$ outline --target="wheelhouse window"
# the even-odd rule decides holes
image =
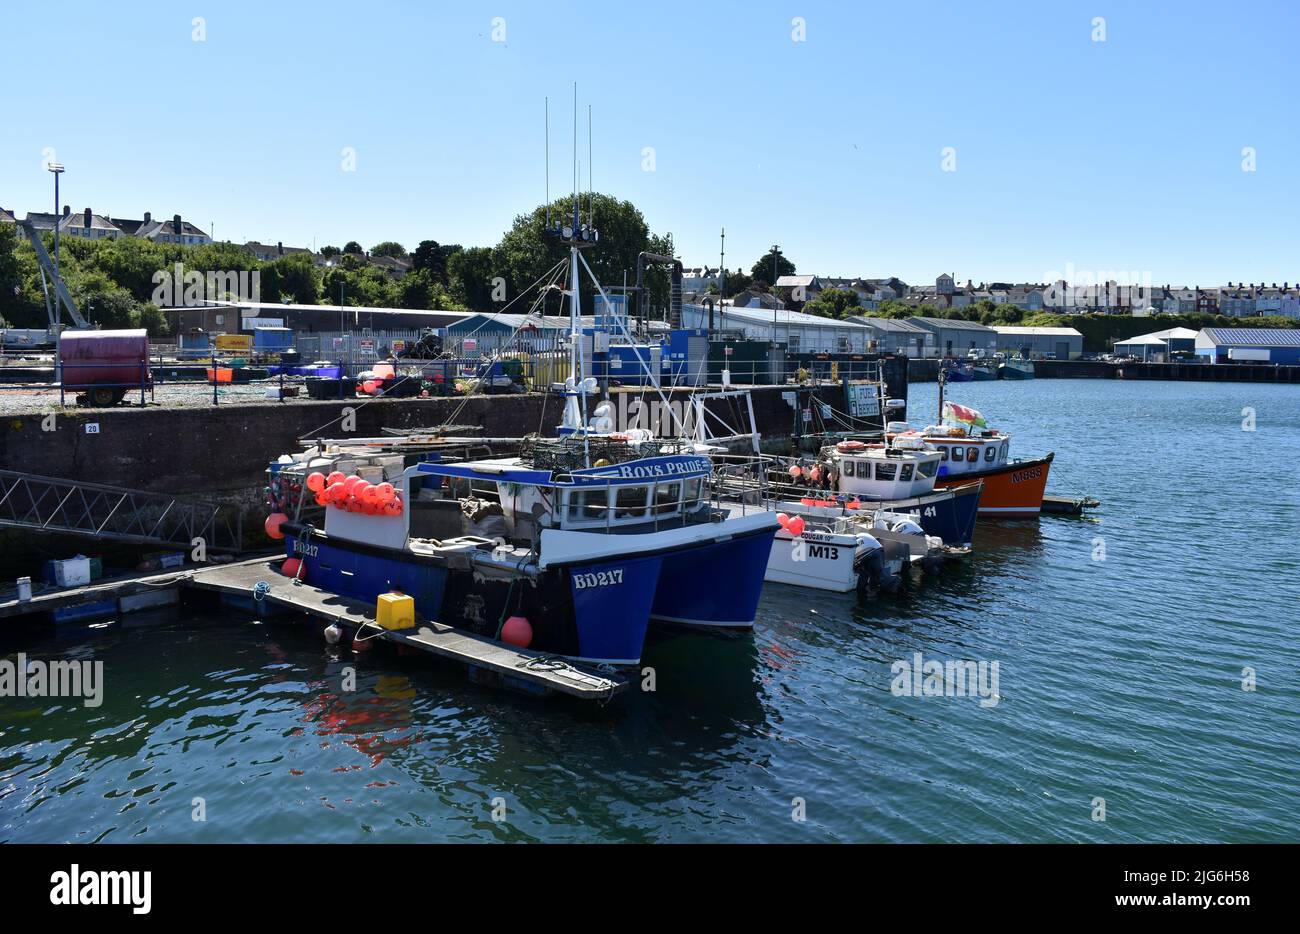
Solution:
[[[842,462],[842,472],[844,477],[855,477],[855,466],[856,462],[852,459],[845,458]]]
[[[949,451],[948,447],[940,445],[937,449],[940,455],[940,461],[945,462],[949,460]]]
[[[1008,456],[1009,446],[1008,442],[1003,442],[1000,447],[1000,453],[999,457],[1000,461],[1005,462]]]
[[[655,492],[655,512],[660,515],[671,514],[678,510],[682,494],[682,483],[678,482],[657,485]]]
[[[892,481],[895,479],[898,465],[895,463],[880,462],[876,464],[875,473],[875,479],[879,481]]]
[[[906,463],[901,465],[900,476],[900,480],[904,482],[910,481],[912,479],[914,467],[912,463]]]
[[[643,486],[626,486],[617,488],[615,518],[624,518],[645,517],[649,495],[649,487]]]
[[[966,460],[969,462],[976,462],[979,458],[979,452],[977,447],[972,445],[966,450]]]
[[[685,481],[684,492],[684,497],[685,507],[688,511],[694,508],[699,502],[702,496],[703,488],[703,477]]]
[[[992,462],[996,459],[998,451],[996,446],[990,445],[985,449],[984,459],[988,462]]]
[[[917,465],[917,474],[921,477],[928,478],[933,477],[936,473],[939,461],[935,460],[926,460]]]
[[[577,491],[570,494],[570,503],[569,518],[574,519],[597,520],[603,521],[606,519],[608,500],[608,488]]]

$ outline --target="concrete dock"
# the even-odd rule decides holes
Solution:
[[[509,645],[430,620],[419,620],[411,630],[392,631],[379,628],[374,619],[375,607],[287,578],[278,570],[283,558],[263,558],[191,571],[183,586],[218,592],[224,596],[270,604],[358,630],[359,640],[379,639],[448,659],[468,667],[475,682],[541,694],[559,693],[589,700],[606,701],[627,687],[626,678]],[[257,597],[258,584],[265,584]]]
[[[472,681],[489,686],[507,688],[537,695],[561,694],[603,703],[627,688],[629,680],[623,675],[573,663],[527,649],[522,649],[430,620],[418,620],[414,628],[403,631],[387,631],[375,625],[374,606],[293,581],[279,572],[283,557],[263,556],[245,561],[185,568],[149,575],[100,580],[90,585],[39,592],[26,602],[9,595],[0,600],[0,620],[63,615],[76,618],[79,609],[97,610],[100,619],[179,602],[181,591],[209,591],[241,605],[265,605],[277,610],[301,613],[321,621],[322,628],[332,622],[358,631],[361,641],[381,640],[465,665]]]

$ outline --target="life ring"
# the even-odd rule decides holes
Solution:
[[[865,442],[853,440],[842,440],[836,446],[837,450],[843,452],[859,451],[865,449],[866,445]]]

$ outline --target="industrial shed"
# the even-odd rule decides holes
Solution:
[[[1035,358],[1051,357],[1059,360],[1076,359],[1083,354],[1083,334],[1074,328],[1053,327],[998,326],[994,328],[997,335],[997,349],[1004,353]]]
[[[911,357],[933,357],[937,355],[934,332],[904,320],[863,316],[852,316],[845,319],[869,329],[868,342],[874,341],[876,352],[901,354]]]
[[[1300,365],[1300,329],[1226,328],[1208,328],[1200,330],[1195,339],[1195,353],[1213,363],[1243,362]]]
[[[787,344],[789,354],[816,352],[865,353],[872,332],[855,321],[834,319],[784,309],[740,308],[725,304],[714,308],[714,330],[735,332],[748,339]],[[683,327],[690,329],[708,329],[710,325],[710,311],[705,305],[683,304]]]
[[[908,323],[929,331],[933,334],[937,355],[966,357],[971,349],[990,356],[997,350],[997,331],[973,321],[954,319],[923,317],[907,318]]]

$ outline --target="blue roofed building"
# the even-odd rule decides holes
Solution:
[[[1244,362],[1300,365],[1300,329],[1228,328],[1205,328],[1198,333],[1195,340],[1195,353],[1213,363]]]

